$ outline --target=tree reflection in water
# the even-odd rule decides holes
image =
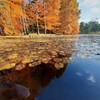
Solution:
[[[34,68],[30,68],[28,67],[20,71],[9,71],[8,74],[4,75],[7,72],[2,73],[0,81],[0,100],[34,100],[34,98],[40,94],[40,90],[43,86],[44,87],[48,86],[52,79],[59,78],[64,72],[66,68],[66,66],[63,68],[59,70],[56,69],[49,64],[42,64]]]

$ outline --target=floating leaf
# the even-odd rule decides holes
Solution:
[[[22,63],[25,64],[31,62],[30,58],[27,58],[23,60]]]
[[[4,61],[2,57],[0,57],[0,62],[3,62]]]
[[[17,65],[15,69],[16,70],[21,70],[26,67],[25,66],[25,65]]]
[[[17,57],[19,55],[17,54],[13,54],[11,55],[10,56],[9,54],[8,59],[13,59]]]
[[[48,63],[49,59],[48,61],[48,58],[43,58],[42,57],[41,62],[46,63]]]
[[[57,69],[60,69],[64,67],[64,64],[62,63],[56,63],[55,66]]]
[[[0,68],[0,70],[10,69],[14,67],[16,64],[14,63],[10,63],[12,64],[8,64]]]
[[[33,52],[31,53],[32,55],[37,54],[36,52]]]

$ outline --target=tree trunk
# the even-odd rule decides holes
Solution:
[[[46,26],[46,11],[45,0],[43,1],[44,5],[44,25],[45,33],[44,31],[45,35],[47,33]]]
[[[40,34],[39,29],[39,24],[38,13],[38,6],[37,8],[36,14],[36,18],[37,28],[37,34]]]

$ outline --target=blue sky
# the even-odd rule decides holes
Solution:
[[[100,22],[100,0],[77,0],[79,3],[79,9],[81,9],[81,17],[79,21],[79,22],[83,21],[84,22],[88,22],[92,20],[96,20]]]

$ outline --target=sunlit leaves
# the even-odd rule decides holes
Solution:
[[[18,35],[27,34],[30,32],[35,32],[38,30],[42,30],[42,32],[46,30],[47,30],[50,32],[56,33],[58,32],[61,34],[75,34],[79,33],[79,29],[78,22],[80,12],[78,9],[78,4],[76,0],[34,0],[34,2],[25,2],[25,0],[6,0],[4,1],[0,1],[1,6],[0,7],[0,26],[3,26],[4,28],[4,33],[6,33],[8,35]]]
[[[62,33],[67,34],[75,34],[79,33],[79,27],[78,23],[79,15],[78,5],[76,0],[62,0],[61,4],[60,15],[60,23],[61,21],[60,30],[58,30]]]
[[[9,54],[8,59],[12,59],[17,58],[18,54],[11,54],[13,55],[10,55]]]
[[[31,59],[30,58],[26,58],[21,62],[24,64],[31,62]]]
[[[17,63],[9,63],[11,64],[7,64],[1,67],[0,66],[0,70],[10,69],[14,67],[16,64]]]
[[[3,25],[2,23],[2,25],[4,28],[5,33],[8,35],[12,34],[10,35],[20,34],[20,30],[22,29],[21,21],[21,17],[24,15],[21,8],[21,4],[20,6],[21,3],[17,3],[21,0],[17,1],[19,0],[14,1],[16,0],[10,0],[8,1],[0,1],[4,4],[3,5],[0,9],[1,17]],[[1,24],[1,20],[0,22]]]

